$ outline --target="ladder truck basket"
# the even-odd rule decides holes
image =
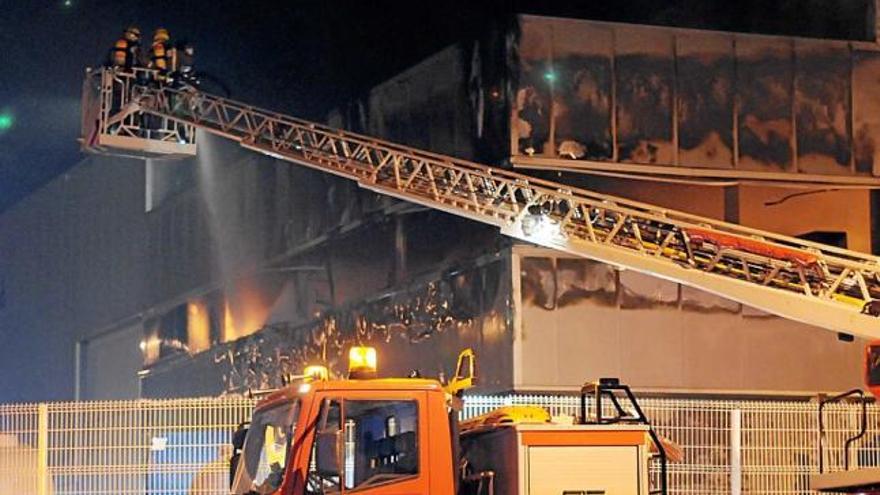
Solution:
[[[142,158],[162,158],[173,159],[190,157],[196,155],[195,126],[154,113],[150,113],[141,106],[141,97],[151,85],[160,85],[158,72],[149,69],[135,68],[131,69],[119,69],[87,70],[83,88],[82,129],[81,144],[84,151],[103,154],[121,155]]]

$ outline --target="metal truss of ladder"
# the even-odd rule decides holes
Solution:
[[[831,330],[871,338],[880,338],[880,318],[876,318],[874,299],[880,299],[880,258],[580,189],[332,128],[192,90],[147,85],[133,88],[138,109],[236,141],[254,151],[357,181],[364,188],[496,226],[505,234],[532,243],[693,286],[777,315]]]

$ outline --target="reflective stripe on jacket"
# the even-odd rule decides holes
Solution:
[[[168,60],[166,47],[164,42],[153,42],[151,49],[151,68],[157,69],[161,71],[164,71],[168,69]]]
[[[111,64],[114,66],[123,67],[128,65],[129,45],[129,41],[124,38],[121,38],[116,41],[111,51]]]

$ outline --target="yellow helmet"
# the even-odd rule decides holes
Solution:
[[[155,32],[153,37],[154,41],[166,41],[170,39],[170,36],[168,30],[164,28],[158,28]]]

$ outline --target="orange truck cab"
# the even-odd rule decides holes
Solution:
[[[358,493],[363,495],[466,494],[496,494],[500,495],[557,493],[619,495],[648,495],[649,426],[642,424],[553,424],[545,411],[532,407],[520,415],[515,408],[507,408],[458,424],[461,391],[473,382],[473,357],[470,353],[470,375],[462,374],[462,357],[454,378],[446,386],[437,380],[417,378],[375,379],[368,370],[351,368],[361,379],[332,380],[307,378],[268,395],[258,403],[245,436],[237,432],[231,469],[233,495]]]
[[[233,494],[318,494],[356,491],[362,494],[454,494],[453,457],[445,394],[439,381],[423,379],[375,379],[371,380],[341,380],[305,382],[284,389],[269,396],[259,404],[252,419],[233,481]]]

